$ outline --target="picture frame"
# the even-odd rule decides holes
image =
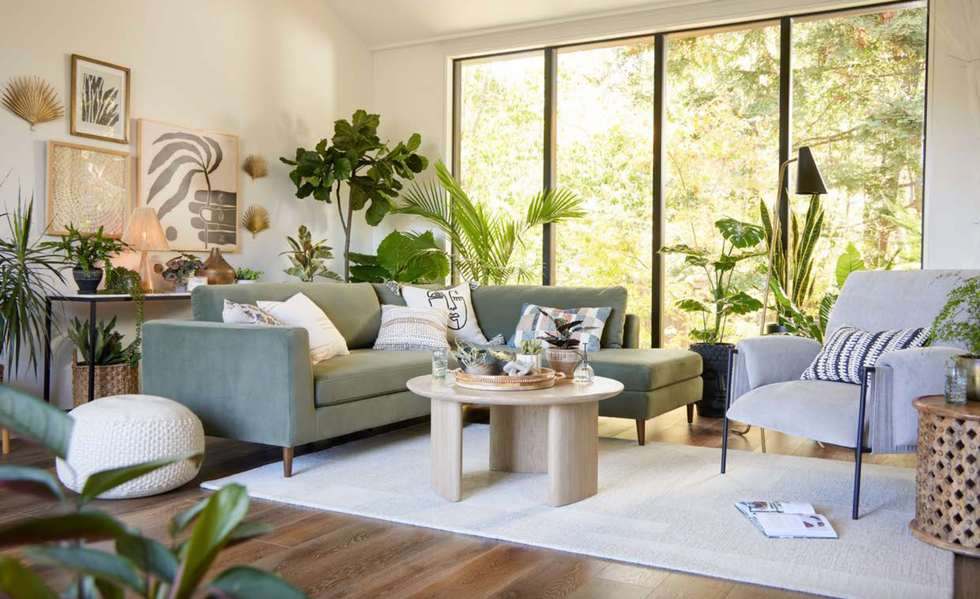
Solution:
[[[124,144],[128,144],[130,140],[130,68],[75,54],[71,54],[71,67],[70,130],[71,135]]]
[[[147,119],[137,119],[137,205],[155,208],[172,251],[207,252],[216,247],[228,253],[237,252],[240,242],[240,223],[241,201],[238,184],[239,168],[238,137],[232,134],[188,127]]]
[[[104,236],[121,239],[132,207],[129,191],[130,169],[130,156],[129,152],[56,141],[51,140],[47,146],[46,217],[48,235],[68,235],[67,225],[72,224],[82,233],[94,233],[102,226]]]

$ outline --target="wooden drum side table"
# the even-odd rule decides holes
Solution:
[[[941,396],[927,396],[914,400],[913,405],[919,412],[917,459],[916,517],[909,524],[910,530],[918,539],[946,550],[969,556],[980,557],[980,403],[970,402],[964,405],[947,404]]]
[[[591,385],[581,386],[568,382],[558,383],[552,388],[527,391],[491,391],[473,390],[455,386],[451,378],[441,381],[426,375],[409,380],[407,386],[414,394],[431,398],[431,473],[433,489],[442,497],[453,502],[461,500],[462,463],[462,404],[490,405],[490,469],[496,471],[538,473],[547,473],[549,480],[548,504],[556,507],[576,502],[596,494],[598,475],[598,402],[623,392],[623,383],[598,376]]]

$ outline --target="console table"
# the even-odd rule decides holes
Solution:
[[[44,400],[50,403],[51,355],[52,315],[53,302],[89,303],[89,329],[90,347],[94,345],[96,333],[97,306],[101,303],[109,303],[132,302],[133,298],[127,294],[68,294],[47,296],[45,304],[45,316],[46,338],[44,356]],[[188,292],[182,293],[148,293],[143,299],[148,302],[155,301],[189,300],[192,294]],[[89,368],[88,379],[88,401],[92,401],[94,397],[95,377],[95,368]]]

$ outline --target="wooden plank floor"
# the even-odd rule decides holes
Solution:
[[[214,570],[237,564],[248,564],[277,572],[315,598],[590,599],[785,599],[809,595],[666,570],[636,566],[380,521],[254,500],[247,519],[277,526],[276,532],[226,550]],[[114,514],[153,537],[165,541],[167,518],[208,495],[197,486],[200,482],[280,460],[279,450],[209,437],[205,465],[196,481],[165,495],[133,500],[96,502],[97,507]],[[721,447],[721,420],[697,418],[689,427],[683,408],[647,422],[647,440],[713,447]],[[853,452],[769,431],[766,444],[768,452],[851,461]],[[5,491],[0,493],[0,523],[45,513],[51,507]],[[980,578],[980,560],[956,558],[956,598],[976,597]],[[3,457],[0,463],[52,467],[51,459],[43,452],[14,439],[12,454]],[[600,420],[600,435],[636,440],[633,421],[604,418]],[[730,448],[761,451],[757,428],[744,437],[731,435]],[[867,456],[866,461],[914,468],[914,456]],[[52,584],[64,579],[62,574],[38,569]],[[330,445],[322,442],[298,452],[321,450]]]

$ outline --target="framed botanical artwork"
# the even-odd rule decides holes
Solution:
[[[130,70],[125,67],[73,54],[71,58],[71,94],[70,131],[73,135],[126,144],[129,142],[130,84]]]
[[[71,224],[82,233],[95,233],[102,225],[106,236],[118,238],[122,236],[131,206],[128,192],[129,170],[129,153],[125,152],[54,141],[49,141],[47,167],[47,215],[48,233],[54,235],[67,235],[67,225]]]
[[[140,118],[138,122],[138,205],[155,208],[172,251],[208,251],[216,246],[227,253],[237,251],[239,235],[238,160],[238,139],[235,135],[189,128]]]

